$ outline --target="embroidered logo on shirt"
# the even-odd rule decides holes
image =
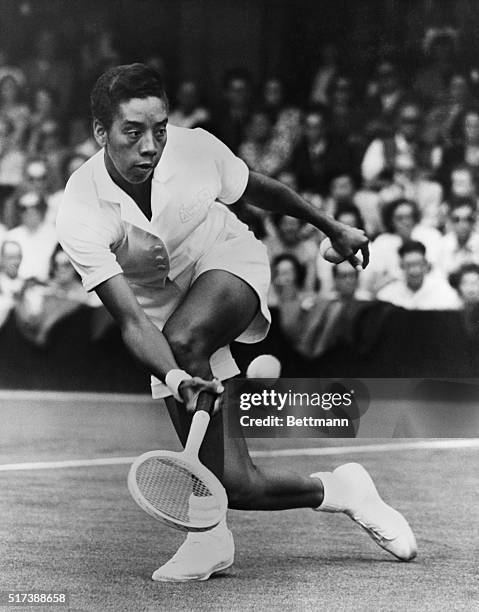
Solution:
[[[184,204],[180,207],[179,214],[180,220],[183,224],[189,221],[200,212],[205,205],[213,199],[213,198],[209,190],[204,187],[197,195],[196,199],[193,203],[189,205]]]

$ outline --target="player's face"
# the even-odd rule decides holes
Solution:
[[[120,104],[110,129],[104,136],[104,145],[110,158],[116,169],[123,179],[131,183],[141,183],[147,180],[152,174],[161,157],[167,141],[166,127],[168,118],[166,104],[162,99],[155,97],[149,97],[142,99],[134,98]]]

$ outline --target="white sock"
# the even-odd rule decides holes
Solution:
[[[211,541],[212,537],[219,542],[224,542],[229,535],[229,530],[226,521],[226,517],[220,521],[220,523],[213,528],[206,531],[196,532],[189,532],[187,537],[196,539],[203,539]]]
[[[346,508],[347,503],[346,498],[346,493],[342,485],[338,480],[334,473],[330,472],[319,472],[311,475],[311,477],[320,479],[322,481],[324,494],[322,503],[315,510],[327,512],[343,512]]]

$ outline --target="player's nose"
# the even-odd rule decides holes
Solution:
[[[153,156],[157,154],[158,150],[157,144],[152,132],[148,131],[142,137],[140,144],[140,152],[142,155]]]

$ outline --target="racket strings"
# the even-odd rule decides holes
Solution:
[[[182,465],[180,461],[164,457],[154,457],[146,460],[138,466],[136,474],[137,485],[141,493],[152,506],[157,510],[173,519],[188,523],[200,518],[204,511],[213,514],[219,510],[219,504],[206,484],[185,465]]]

